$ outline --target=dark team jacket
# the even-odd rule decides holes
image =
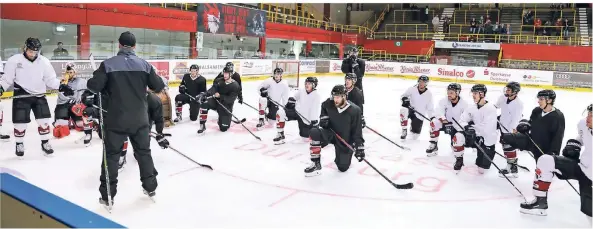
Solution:
[[[146,95],[148,107],[148,112],[149,122],[150,124],[154,123],[155,127],[157,133],[162,133],[162,132],[164,128],[164,123],[163,112],[162,103],[160,99],[156,94],[150,92]]]
[[[361,59],[357,58],[356,61],[359,65],[358,70],[353,69],[352,67],[355,61],[350,58],[344,58],[342,64],[341,69],[344,74],[349,73],[355,73],[357,76],[357,83],[362,81],[360,80],[364,77],[365,71],[365,61]]]
[[[219,100],[224,106],[230,110],[232,110],[233,105],[239,94],[241,89],[240,85],[234,80],[230,83],[226,83],[223,78],[216,78],[211,87],[207,92],[208,96],[213,96],[217,91],[220,95]]]
[[[233,74],[231,76],[232,79],[238,83],[239,87],[238,98],[242,99],[243,98],[242,93],[242,87],[241,76],[237,72],[233,72]],[[223,72],[222,72],[220,73],[219,73],[215,79],[215,80],[219,79],[223,79]]]
[[[93,77],[87,81],[87,88],[95,93],[99,93],[106,94],[108,102],[102,105],[108,114],[104,119],[104,125],[106,130],[116,131],[126,133],[135,133],[138,129],[149,125],[149,121],[147,113],[148,106],[146,96],[147,87],[157,93],[161,91],[165,88],[163,81],[155,72],[151,64],[136,56],[132,50],[121,49],[117,55],[102,62],[99,68],[93,72]]]
[[[550,154],[559,155],[561,148],[564,134],[565,130],[565,119],[563,113],[557,109],[549,113],[542,117],[542,109],[536,106],[532,111],[529,121],[531,125],[531,136],[533,140],[541,149],[545,154]],[[532,151],[539,151],[536,146]]]
[[[340,113],[338,109],[335,105],[333,100],[328,98],[327,100],[322,103],[321,112],[320,118],[329,117],[329,127],[335,131],[339,135],[347,142],[352,145],[360,146],[364,144],[364,140],[362,136],[362,112],[360,108],[356,105],[349,102],[345,109]]]
[[[184,75],[180,84],[180,86],[183,85],[186,87],[186,93],[194,97],[195,97],[201,93],[207,91],[206,83],[206,79],[202,76],[200,75],[194,80],[193,81],[189,73],[188,73]],[[181,89],[179,92],[181,93]]]
[[[363,97],[362,93],[360,89],[356,87],[353,87],[353,89],[347,92],[347,99],[359,107],[361,111],[362,115],[364,115],[363,102]]]

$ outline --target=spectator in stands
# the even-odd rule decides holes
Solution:
[[[558,18],[556,21],[554,27],[555,25],[554,29],[553,29],[556,35],[554,36],[561,36],[562,32],[563,25],[563,21],[562,18]]]
[[[553,29],[549,26],[551,26],[551,23],[549,19],[548,22],[547,20],[543,27],[543,35],[546,36],[551,36],[551,29]]]
[[[242,48],[238,48],[240,49],[236,52],[235,51],[234,57],[237,58],[241,58],[245,57],[243,55]]]
[[[470,22],[470,33],[474,34],[475,33],[477,32],[477,22],[474,16]]]
[[[264,57],[264,56],[260,49],[258,49],[254,54],[252,58],[261,59],[265,58]]]
[[[423,22],[426,23],[427,23],[427,22],[429,19],[429,10],[428,5],[427,5],[424,10],[425,11],[424,14]]]
[[[451,22],[450,18],[446,16],[444,16],[443,19],[443,32],[445,33],[449,33],[449,26]]]
[[[563,33],[564,39],[567,39],[569,36],[569,30],[571,25],[569,19],[564,19],[563,26]]]
[[[535,34],[538,35],[541,33],[542,33],[542,27],[541,29],[542,23],[542,22],[540,18],[536,18],[534,22],[535,30]]]
[[[268,59],[272,59],[271,58],[273,59],[274,58],[274,54],[273,50],[269,50],[269,55],[266,55],[267,60]]]
[[[500,34],[502,30],[501,26],[498,21],[493,25],[492,31],[493,29],[493,34]]]
[[[63,44],[62,42],[58,42],[57,45],[58,46],[53,52],[55,57],[62,57],[69,56],[69,55],[68,51],[64,48],[63,49]]]
[[[287,58],[287,53],[285,49],[282,49],[280,56],[282,58]]]
[[[480,19],[478,21],[478,32],[476,33],[480,34],[484,33],[484,17],[482,16],[480,16]]]
[[[439,15],[434,15],[436,16],[432,19],[433,29],[434,33],[438,32],[438,29],[440,24],[440,20]]]

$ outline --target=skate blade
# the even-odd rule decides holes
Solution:
[[[53,153],[49,154],[45,153],[43,153],[44,156],[48,158],[52,158],[53,157]]]
[[[508,178],[518,178],[518,174],[511,174],[513,173],[509,174],[503,174],[499,173],[499,177],[504,178],[505,178],[505,176]]]
[[[455,170],[455,173],[456,175],[460,173],[461,172],[461,168],[460,170]]]
[[[429,157],[433,157],[438,155],[438,153],[436,152],[432,152],[434,153],[428,153],[426,154],[428,158]]]
[[[525,209],[521,208],[520,211],[521,213],[530,215],[543,216],[547,216],[547,213],[545,209]]]
[[[319,171],[315,171],[310,173],[305,173],[305,177],[312,177],[316,176],[321,175],[321,172]]]
[[[0,142],[10,142],[10,138],[6,138],[8,139],[0,139]]]
[[[284,139],[283,141],[280,141],[274,142],[274,145],[280,145],[285,144],[285,143]]]

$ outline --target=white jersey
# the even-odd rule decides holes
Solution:
[[[467,109],[468,105],[464,98],[459,97],[458,96],[459,100],[455,106],[446,98],[441,99],[435,111],[435,115],[434,117],[438,119],[445,119],[449,121],[449,122],[453,122],[453,118],[459,121],[463,112]],[[456,126],[458,125],[453,125]]]
[[[321,108],[321,98],[317,90],[313,90],[311,93],[307,93],[306,90],[299,90],[295,95],[296,104],[295,108],[297,112],[298,112],[307,119],[302,121],[308,125],[311,123],[306,121],[308,120],[311,121],[317,120],[318,122],[320,118]]]
[[[588,178],[592,179],[592,141],[593,136],[590,129],[586,126],[586,118],[582,120],[577,124],[578,133],[577,140],[584,146],[584,150],[581,150],[580,162],[579,164],[581,169]]]
[[[4,72],[3,64],[4,65],[2,62],[2,59],[0,56],[0,78],[1,76]]]
[[[262,83],[258,88],[258,93],[261,88],[266,88],[268,93],[269,98],[270,98],[276,102],[284,106],[288,101],[290,89],[286,81],[287,80],[282,80],[278,83],[271,77],[262,82]]]
[[[477,136],[480,136],[484,138],[484,145],[489,146],[495,145],[498,139],[497,124],[497,120],[496,107],[490,103],[486,103],[485,105],[478,109],[476,104],[469,105],[465,111],[461,116],[460,120],[458,120],[462,126],[464,126],[471,121],[473,121]]]
[[[500,122],[503,127],[501,127],[503,133],[512,132],[516,127],[523,116],[522,112],[523,110],[523,102],[517,96],[513,101],[508,101],[508,97],[501,95],[496,102],[495,106],[501,110],[500,117]]]
[[[412,86],[405,91],[401,96],[402,98],[407,96],[410,100],[410,104],[413,109],[429,118],[432,117],[433,112],[434,108],[432,93],[428,87],[421,95],[418,90],[417,86]]]
[[[71,101],[75,103],[79,103],[81,101],[81,97],[85,89],[87,89],[87,80],[82,78],[74,78],[68,82],[68,86],[69,86],[74,90],[74,94],[71,96],[66,96],[62,93],[64,92],[59,92],[58,95],[57,104],[63,104],[67,103]]]
[[[39,94],[46,93],[47,88],[54,89],[58,89],[61,81],[58,79],[54,70],[49,60],[45,57],[39,54],[36,59],[32,62],[25,57],[23,53],[13,55],[13,56],[8,59],[4,70],[5,72],[4,76],[0,80],[0,85],[5,90],[17,83],[24,90],[30,94]]]

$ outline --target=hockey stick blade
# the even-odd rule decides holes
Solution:
[[[236,124],[240,124],[246,122],[246,118],[241,119],[240,121],[234,120],[231,121]]]
[[[414,187],[413,183],[399,184],[395,184],[394,182],[393,186],[398,189],[412,189]]]

